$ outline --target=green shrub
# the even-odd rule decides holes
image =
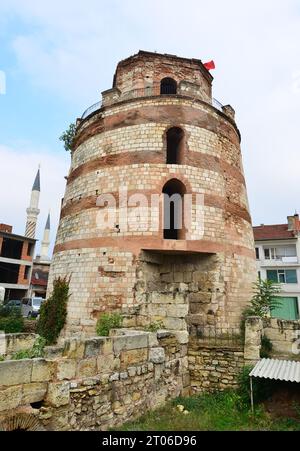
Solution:
[[[238,377],[238,388],[237,392],[240,397],[241,407],[249,405],[251,401],[250,378],[249,376],[253,368],[252,366],[245,366],[241,372]],[[274,391],[274,381],[262,379],[253,378],[253,391],[254,403],[258,404],[265,400],[269,399],[272,395]]]
[[[97,323],[96,330],[98,336],[109,336],[109,333],[111,329],[117,328],[121,328],[123,323],[123,316],[118,313],[114,313],[110,314],[108,313],[104,313],[100,318]]]
[[[65,325],[67,316],[67,305],[69,297],[69,286],[70,280],[66,277],[64,278],[59,278],[54,280],[53,287],[53,292],[49,299],[42,304],[40,311],[40,315],[37,326],[37,332],[40,336],[45,338],[47,345],[51,345],[56,344],[58,338]]]
[[[267,337],[266,336],[262,336],[261,344],[260,357],[263,358],[270,358],[272,353],[273,347],[271,340]]]
[[[11,358],[11,360],[16,360],[31,359],[40,358],[44,357],[44,348],[46,345],[46,339],[42,337],[38,337],[35,342],[32,348],[27,350],[24,350],[16,352]]]
[[[22,333],[24,329],[24,320],[21,314],[21,310],[19,309],[14,308],[8,309],[4,307],[3,306],[0,310],[0,331],[4,331],[6,334],[15,333]]]
[[[145,329],[146,332],[157,332],[159,330],[164,329],[164,325],[162,321],[156,321],[158,322],[154,322],[147,326]]]
[[[73,146],[75,137],[76,135],[76,124],[72,123],[68,126],[70,127],[61,135],[59,139],[64,142],[64,147],[66,151],[72,151]]]

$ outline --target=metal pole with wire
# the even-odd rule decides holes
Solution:
[[[251,376],[250,378],[250,384],[251,400],[251,410],[253,414],[254,412],[254,402],[253,387],[253,381]]]

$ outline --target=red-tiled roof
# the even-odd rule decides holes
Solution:
[[[281,224],[279,225],[262,225],[264,226],[253,227],[255,241],[266,240],[273,240],[290,239],[295,238],[295,235],[293,231],[289,231],[288,229],[288,225],[286,224]]]

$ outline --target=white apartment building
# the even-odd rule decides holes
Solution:
[[[272,313],[272,317],[289,320],[298,320],[300,311],[300,225],[299,214],[293,216],[289,216],[287,224],[271,225],[262,225],[258,227],[254,227],[255,248],[256,254],[258,275],[263,280],[268,279],[281,284],[281,291],[279,296],[283,304]]]

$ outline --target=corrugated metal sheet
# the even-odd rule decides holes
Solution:
[[[263,359],[257,363],[257,364],[250,374],[251,377],[270,379],[291,382],[295,382],[300,383],[300,362],[279,360],[271,359]]]

